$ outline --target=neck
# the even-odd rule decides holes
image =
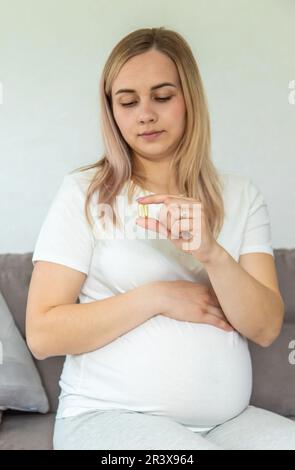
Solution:
[[[133,175],[132,178],[133,180],[137,179],[144,188],[149,191],[157,193],[166,194],[173,194],[177,195],[179,192],[176,181],[176,175],[171,176],[171,171],[169,167],[169,161],[162,161],[152,162],[144,160],[135,160],[134,158],[132,171]]]
[[[177,186],[175,180],[171,181],[168,181],[163,178],[161,179],[158,178],[153,180],[149,178],[141,179],[141,177],[139,181],[141,186],[142,186],[148,191],[161,194],[170,194],[179,195],[179,191]],[[135,180],[135,176],[133,176],[132,179]]]

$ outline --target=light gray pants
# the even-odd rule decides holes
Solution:
[[[95,450],[155,450],[159,449],[176,450],[217,450],[226,449],[233,450],[282,449],[295,450],[295,422],[272,412],[249,405],[242,413],[207,432],[192,432],[182,425],[166,417],[122,410],[110,411],[91,411],[74,417],[60,418],[56,419],[55,423],[53,444],[55,450],[76,450],[80,449]]]

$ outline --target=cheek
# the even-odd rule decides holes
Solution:
[[[127,113],[123,113],[117,110],[117,111],[114,112],[114,117],[117,124],[120,130],[123,135],[127,133],[127,135],[130,128],[130,118],[125,114]]]
[[[169,115],[169,119],[173,126],[174,127],[177,129],[183,129],[183,128],[185,125],[185,109],[182,105],[181,102],[180,104],[174,107],[170,110]]]
[[[119,109],[118,108],[114,108],[113,111],[114,118],[118,126],[121,127],[123,120],[123,118]]]
[[[134,125],[132,120],[125,117],[121,121],[121,127],[123,135],[124,135],[127,137],[132,138],[132,135],[134,131]]]

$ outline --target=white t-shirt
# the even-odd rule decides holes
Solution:
[[[76,415],[91,409],[107,411],[121,409],[167,416],[194,431],[208,430],[240,413],[248,406],[252,389],[252,371],[247,339],[236,331],[228,332],[208,324],[180,321],[158,314],[105,346],[91,352],[74,355],[67,355],[60,381],[61,390],[57,418]],[[44,260],[58,263],[88,274],[79,294],[81,304],[96,301],[133,289],[148,282],[167,280],[187,280],[210,285],[210,280],[203,266],[189,254],[177,248],[167,239],[147,239],[152,234],[134,223],[138,215],[136,200],[128,206],[127,191],[127,182],[120,195],[120,216],[128,230],[135,230],[137,237],[107,237],[100,223],[95,223],[93,231],[88,224],[84,211],[85,195],[90,178],[95,169],[66,175],[53,201],[41,228],[31,261]],[[221,173],[224,188],[225,222],[217,240],[237,262],[241,253],[262,252],[273,255],[268,211],[262,194],[249,178],[233,174]],[[157,216],[160,205],[153,205],[150,209],[151,218]],[[96,192],[91,201],[91,215],[95,213]],[[145,193],[141,188],[137,187],[136,197]]]

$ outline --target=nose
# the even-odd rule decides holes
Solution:
[[[157,116],[154,110],[153,109],[153,105],[148,102],[144,103],[143,101],[142,103],[139,107],[138,120],[140,123],[153,122],[154,122],[157,120]]]

